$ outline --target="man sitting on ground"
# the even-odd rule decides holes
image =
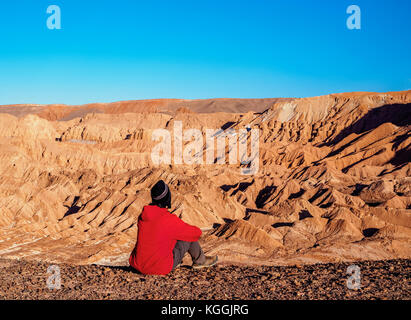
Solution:
[[[192,268],[199,268],[214,266],[219,258],[216,256],[205,256],[198,242],[202,232],[198,227],[187,224],[166,209],[171,207],[171,193],[166,183],[160,179],[151,190],[152,203],[144,207],[142,212],[138,219],[138,232],[136,245],[129,258],[129,262],[132,267],[144,274],[152,274],[165,275],[169,273],[180,265],[185,254],[189,252],[193,262]]]

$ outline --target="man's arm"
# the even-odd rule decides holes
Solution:
[[[171,215],[172,223],[172,233],[175,239],[178,240],[187,241],[191,242],[198,241],[202,233],[201,229],[195,226],[186,223],[176,216],[175,215]]]

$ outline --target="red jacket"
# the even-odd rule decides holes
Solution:
[[[180,240],[192,242],[197,241],[201,237],[202,232],[198,227],[192,226],[184,222],[176,216],[168,212],[167,209],[151,205],[144,207],[142,212],[138,220],[138,232],[136,245],[130,256],[129,261],[130,265],[139,271],[144,274],[151,274],[166,275],[172,270],[173,262],[173,250],[177,241]]]

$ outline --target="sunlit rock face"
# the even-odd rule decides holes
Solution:
[[[219,255],[221,262],[248,264],[291,264],[400,258],[411,258],[411,167],[410,163],[411,91],[389,93],[348,93],[301,99],[265,99],[149,100],[75,106],[54,105],[50,106],[21,105],[0,107],[0,258],[19,258],[76,264],[126,265],[137,236],[137,219],[144,205],[150,203],[150,188],[159,179],[166,180],[172,191],[172,212],[187,222],[204,229],[201,242],[207,253]],[[183,131],[197,128],[204,136],[207,129],[240,133],[245,127],[249,139],[253,130],[258,132],[258,170],[250,175],[243,175],[241,163],[206,163],[206,145],[205,139],[200,153],[204,160],[202,164],[153,164],[152,153],[159,141],[153,140],[153,131],[167,129],[173,139],[176,123],[181,123]],[[230,150],[227,138],[224,154],[228,160]],[[191,141],[182,141],[182,152],[187,149]],[[170,150],[175,151],[174,139]]]

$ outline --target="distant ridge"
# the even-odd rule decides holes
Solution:
[[[136,100],[122,101],[107,103],[92,103],[81,105],[51,104],[47,105],[35,104],[26,104],[4,105],[0,106],[0,113],[5,113],[20,117],[30,114],[35,114],[42,118],[53,121],[58,120],[66,121],[92,113],[118,114],[127,113],[157,113],[174,114],[179,110],[187,110],[197,113],[215,113],[219,112],[232,113],[241,113],[254,112],[261,113],[279,103],[295,101],[302,101],[307,102],[321,98],[333,98],[345,97],[350,98],[386,96],[399,97],[403,96],[405,97],[411,95],[411,90],[406,91],[392,92],[383,93],[365,92],[338,93],[315,97],[303,98],[269,98],[251,99],[229,98],[197,99],[158,99]]]
[[[233,98],[218,98],[216,99],[197,99],[193,100],[179,99],[159,99],[137,100],[123,101],[108,103],[93,103],[81,105],[49,104],[51,105],[27,104],[6,105],[0,106],[0,113],[7,113],[19,117],[29,114],[36,114],[41,117],[48,120],[70,120],[77,117],[81,117],[89,113],[106,113],[110,114],[131,113],[147,113],[160,112],[168,114],[173,114],[179,109],[184,108],[196,113],[210,113],[221,112],[234,113],[261,112],[278,102],[292,100],[288,98],[239,99]]]

